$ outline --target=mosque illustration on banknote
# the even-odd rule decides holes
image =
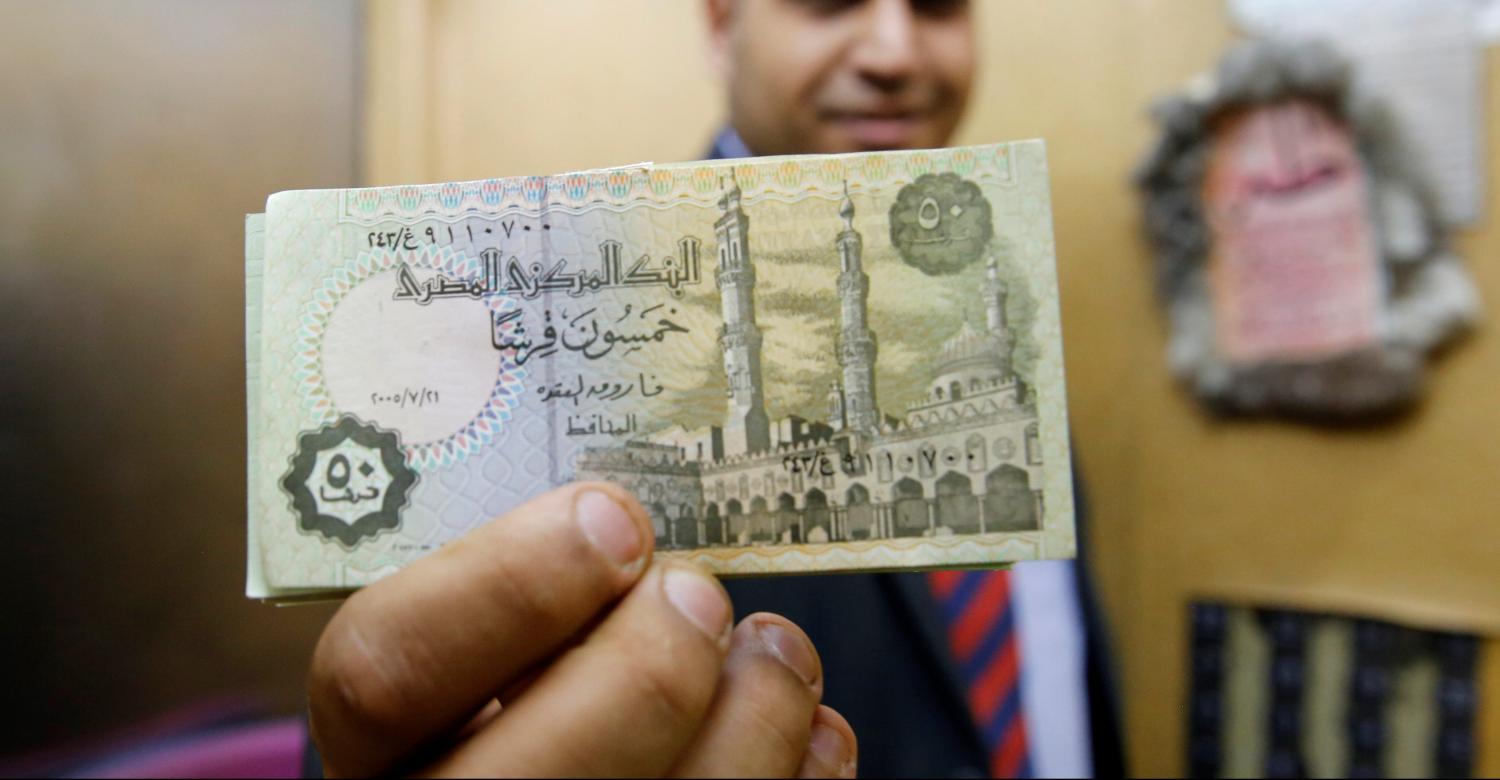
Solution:
[[[583,448],[573,463],[573,478],[610,480],[628,487],[651,512],[660,549],[690,550],[707,548],[813,544],[912,537],[929,538],[1041,530],[1044,516],[1042,450],[1035,396],[1013,368],[1013,352],[1019,335],[1008,324],[1007,297],[1011,293],[999,259],[991,254],[972,303],[985,314],[982,328],[964,318],[958,329],[932,345],[926,371],[912,372],[909,381],[925,383],[923,392],[900,413],[882,407],[877,396],[879,338],[868,317],[871,280],[864,267],[864,237],[854,227],[855,206],[846,189],[838,210],[844,226],[826,251],[839,263],[836,285],[825,294],[838,297],[839,324],[825,374],[800,378],[828,387],[825,419],[769,418],[763,362],[765,341],[756,317],[757,273],[746,208],[739,187],[730,179],[717,205],[715,278],[723,323],[718,335],[727,392],[723,423],[692,429],[670,428],[611,445]],[[970,260],[990,238],[990,208],[979,188],[950,173],[917,180],[909,223],[923,227],[972,219],[974,236],[946,236],[940,245],[919,247],[933,263],[952,263],[954,239],[974,239]],[[916,240],[892,230],[893,245]]]

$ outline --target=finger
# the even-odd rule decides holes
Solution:
[[[315,650],[308,681],[312,730],[330,772],[366,775],[397,768],[397,763],[439,736],[454,734],[507,684],[552,653],[623,594],[640,577],[654,538],[647,513],[621,488],[602,483],[585,483],[550,491],[351,597],[330,622]]]
[[[803,631],[784,617],[762,613],[745,618],[735,630],[716,695],[701,731],[670,774],[682,777],[728,776],[753,777],[788,777],[798,769],[808,748],[814,714],[822,694],[822,668],[817,653]]]
[[[681,563],[657,564],[586,639],[543,672],[522,696],[507,705],[493,723],[430,769],[436,775],[575,776],[659,776],[669,769],[696,733],[712,699],[728,644],[732,613],[728,598],[717,581],[696,567]]]
[[[800,778],[856,778],[858,748],[856,736],[845,718],[827,705],[819,705],[815,716],[808,750],[796,776]]]

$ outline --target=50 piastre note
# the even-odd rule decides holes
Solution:
[[[629,488],[652,514],[659,554],[688,557],[723,575],[985,566],[1074,555],[1075,533],[1055,264],[1044,146],[1032,141],[957,149],[656,165],[465,183],[277,193],[246,225],[249,540],[247,594],[256,598],[295,599],[346,591],[371,583],[544,490],[575,479],[605,479]]]

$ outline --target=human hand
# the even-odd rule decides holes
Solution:
[[[621,488],[605,483],[581,483],[550,491],[349,598],[327,626],[315,650],[308,678],[311,730],[329,776],[414,773],[444,776],[758,776],[853,777],[857,747],[852,729],[838,713],[822,704],[821,662],[806,635],[786,618],[754,614],[733,627],[730,600],[715,579],[685,562],[652,562],[653,531],[645,510]]]

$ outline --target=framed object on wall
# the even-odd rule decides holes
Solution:
[[[1356,85],[1349,64],[1331,48],[1318,42],[1268,39],[1247,41],[1230,50],[1214,73],[1200,77],[1187,91],[1159,102],[1155,113],[1162,135],[1137,172],[1147,231],[1155,250],[1158,291],[1171,322],[1168,363],[1202,401],[1217,411],[1234,414],[1277,414],[1324,421],[1367,420],[1407,408],[1418,397],[1427,354],[1470,325],[1479,311],[1478,296],[1458,257],[1452,253],[1427,179],[1409,151],[1397,122],[1379,99]]]

